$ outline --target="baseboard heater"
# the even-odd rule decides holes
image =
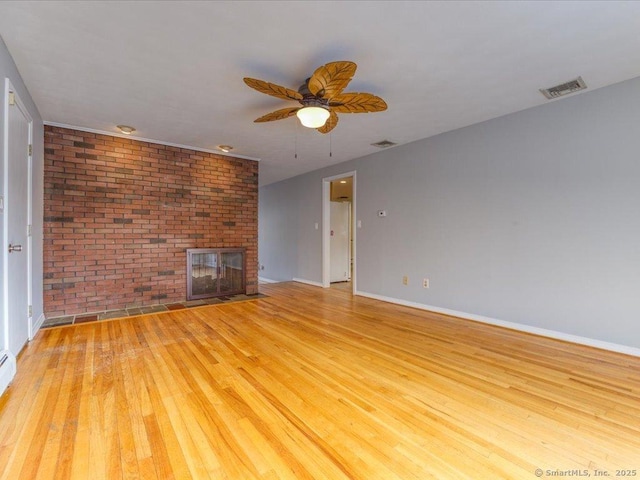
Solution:
[[[16,363],[10,352],[6,350],[2,350],[0,353],[0,395],[2,395],[9,385],[13,379],[15,375],[16,371]]]

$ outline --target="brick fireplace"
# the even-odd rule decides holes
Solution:
[[[257,293],[257,230],[258,162],[140,141],[50,126],[45,126],[44,257],[44,306],[47,317],[183,301],[187,298],[185,257],[187,249],[240,247],[246,250],[246,293]]]

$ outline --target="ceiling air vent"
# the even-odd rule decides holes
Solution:
[[[549,99],[553,99],[579,91],[587,88],[586,84],[581,77],[575,79],[556,86],[551,87],[546,89],[540,89],[540,91],[545,97]]]
[[[388,140],[384,140],[370,145],[375,146],[379,148],[386,148],[397,145],[397,144]]]

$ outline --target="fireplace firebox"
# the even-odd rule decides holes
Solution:
[[[191,300],[236,294],[245,293],[246,283],[245,248],[198,248],[196,249],[187,249],[187,300]]]

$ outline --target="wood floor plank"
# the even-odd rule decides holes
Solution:
[[[42,330],[19,358],[17,377],[0,401],[0,479],[232,479],[360,479],[535,478],[536,468],[544,472],[603,469],[614,477],[617,469],[640,470],[640,359],[351,295],[346,289],[324,289],[293,283],[260,286],[267,297],[245,302],[211,306]]]

